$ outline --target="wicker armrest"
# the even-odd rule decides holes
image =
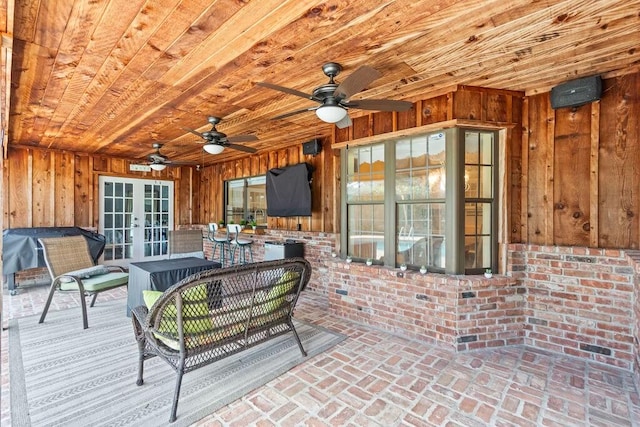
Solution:
[[[146,319],[148,312],[148,308],[145,306],[139,306],[132,309],[131,312],[136,321],[141,325],[145,325]]]

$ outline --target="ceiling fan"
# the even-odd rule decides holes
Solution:
[[[202,138],[205,143],[203,147],[205,151],[211,154],[219,154],[226,148],[237,150],[249,153],[254,153],[258,150],[254,148],[236,144],[240,142],[249,142],[259,140],[255,135],[240,135],[228,137],[226,134],[221,132],[216,129],[216,125],[222,120],[219,117],[209,116],[207,120],[212,126],[211,130],[201,133],[195,130],[188,128],[182,128]]]
[[[339,84],[333,80],[342,71],[342,67],[339,63],[330,62],[323,65],[322,70],[329,79],[328,83],[317,87],[309,94],[293,89],[265,82],[257,82],[258,85],[315,101],[322,105],[315,106],[286,113],[273,118],[273,120],[280,119],[308,111],[315,111],[318,118],[327,123],[335,123],[338,128],[344,128],[351,125],[351,120],[347,113],[347,108],[355,108],[367,110],[390,111],[405,111],[411,108],[413,104],[406,101],[402,101],[383,99],[349,100],[351,96],[365,89],[370,83],[382,76],[375,68],[365,65],[360,67]]]
[[[158,143],[153,143],[152,147],[155,149],[155,152],[149,155],[148,156],[148,164],[153,170],[160,171],[165,169],[168,165],[177,166],[191,166],[195,165],[194,163],[184,162],[178,162],[169,160],[168,158],[160,153],[160,149],[162,148],[162,144]]]

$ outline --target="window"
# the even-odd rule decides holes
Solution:
[[[464,213],[465,235],[465,269],[480,269],[491,268],[493,251],[492,246],[493,215],[492,210],[494,194],[494,175],[493,170],[494,148],[494,133],[465,130],[464,135],[464,151],[465,163],[464,167],[465,201]]]
[[[494,199],[497,186],[495,166],[497,131],[453,128],[426,134],[391,140],[373,145],[348,148],[343,156],[344,195],[343,210],[346,214],[342,245],[353,258],[362,260],[370,258],[389,266],[397,266],[404,263],[416,269],[423,265],[432,270],[454,274],[482,272],[496,264],[496,237],[497,222]]]
[[[266,209],[266,181],[265,176],[258,176],[227,181],[225,195],[226,218],[224,219],[226,223],[240,223],[242,220],[247,221],[255,220],[258,225],[266,226],[267,222]]]
[[[384,238],[385,218],[384,207],[385,161],[384,144],[371,145],[373,146],[359,147],[349,150],[347,157],[346,189],[348,228],[348,252],[351,256],[364,259],[369,258],[379,260],[384,258]]]
[[[444,268],[445,210],[446,168],[445,135],[442,131],[396,142],[395,192],[396,220],[396,263],[401,264]]]

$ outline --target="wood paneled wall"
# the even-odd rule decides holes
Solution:
[[[4,228],[67,226],[76,226],[88,228],[97,228],[99,219],[99,200],[98,175],[104,175],[146,179],[174,180],[175,184],[175,224],[190,224],[193,220],[193,194],[190,189],[195,170],[190,167],[170,167],[160,172],[129,172],[129,165],[135,162],[129,160],[86,155],[61,151],[51,151],[18,147],[9,147],[8,156],[4,161],[3,176],[4,180],[3,191],[4,198],[3,202]]]
[[[551,109],[549,93],[527,97],[525,101],[523,124],[525,131],[522,139],[521,162],[523,180],[520,188],[514,186],[510,195],[512,205],[521,200],[520,226],[512,229],[512,241],[546,245],[586,246],[608,248],[638,249],[640,242],[640,73],[632,73],[604,80],[602,97],[600,101],[573,108]],[[518,222],[518,210],[511,210],[513,224]]]
[[[507,205],[507,225],[510,242],[613,248],[640,248],[640,72],[604,80],[602,100],[576,108],[551,109],[549,93],[525,97],[519,92],[460,86],[445,94],[417,102],[410,111],[398,113],[373,113],[354,118],[352,128],[334,130],[334,134],[324,139],[322,152],[316,156],[304,156],[300,142],[286,148],[221,163],[198,170],[190,167],[168,168],[161,172],[129,173],[129,160],[17,147],[10,148],[4,163],[4,228],[47,226],[98,227],[98,176],[102,174],[175,181],[175,225],[216,223],[223,215],[224,180],[265,174],[269,169],[307,162],[315,167],[312,184],[313,212],[311,217],[289,218],[270,218],[268,225],[272,229],[295,230],[300,223],[303,231],[339,233],[340,213],[340,152],[333,147],[390,133],[453,120],[464,120],[465,124],[492,124],[506,128],[505,194],[502,199]]]
[[[301,142],[287,148],[258,154],[235,161],[224,162],[203,169],[199,174],[199,186],[197,190],[199,207],[198,217],[201,223],[217,222],[224,216],[224,181],[232,179],[262,175],[266,174],[269,169],[287,166],[305,162],[311,164],[315,168],[311,185],[312,199],[312,217],[268,218],[268,227],[273,229],[290,230],[296,230],[299,223],[302,231],[337,232],[339,221],[334,211],[340,192],[340,164],[339,151],[331,150],[328,142],[324,139],[322,151],[317,156],[303,155]]]

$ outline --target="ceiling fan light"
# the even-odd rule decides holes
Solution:
[[[151,169],[155,170],[156,171],[161,171],[165,169],[166,167],[166,165],[161,163],[154,163],[150,164]]]
[[[210,154],[219,154],[224,151],[224,146],[216,144],[210,143],[209,144],[205,144],[203,147],[206,152]]]
[[[325,105],[316,109],[316,114],[319,119],[325,122],[330,123],[336,123],[343,119],[347,115],[347,111],[343,108],[339,106],[333,105]]]

